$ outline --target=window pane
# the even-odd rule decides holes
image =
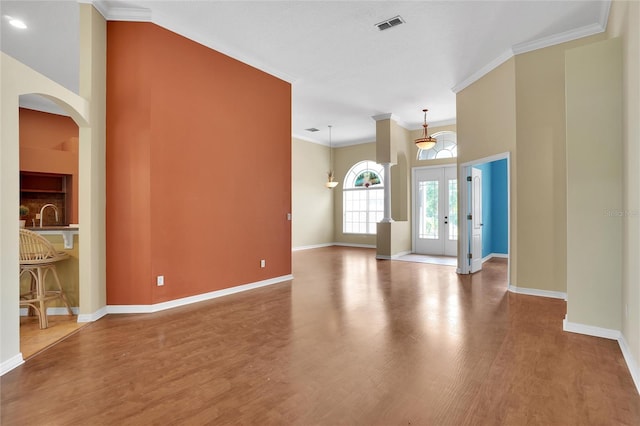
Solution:
[[[438,186],[439,182],[435,180],[433,181],[423,181],[419,182],[419,209],[418,228],[419,238],[430,239],[439,239],[438,204]]]
[[[384,196],[383,190],[384,180],[383,167],[372,161],[363,161],[354,165],[345,176],[343,190],[343,232],[348,233],[376,234],[377,222],[383,218]]]
[[[458,223],[457,200],[457,179],[449,179],[448,182],[448,196],[449,204],[448,209],[449,217],[448,238],[453,241],[458,239]]]

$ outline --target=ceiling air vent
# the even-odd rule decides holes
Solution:
[[[318,129],[313,127],[311,128],[304,129],[307,131],[312,132],[316,132],[320,130]]]
[[[384,21],[377,23],[376,26],[380,31],[385,30],[398,25],[405,23],[405,22],[402,17],[399,16],[399,15]]]

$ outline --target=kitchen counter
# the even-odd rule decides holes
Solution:
[[[60,226],[26,227],[25,229],[35,232],[42,235],[62,235],[64,242],[64,249],[73,249],[73,235],[79,235],[79,225],[68,225],[66,226]]]

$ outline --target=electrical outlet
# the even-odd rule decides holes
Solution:
[[[164,277],[163,275],[159,275],[158,277],[157,275],[157,286],[163,286],[164,284]]]
[[[266,261],[267,260],[263,259],[260,262],[260,266],[261,268],[265,268],[266,266]]]

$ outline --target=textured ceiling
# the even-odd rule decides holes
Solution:
[[[251,1],[132,1],[93,2],[108,19],[151,21],[292,83],[293,91],[292,135],[321,143],[328,143],[328,124],[333,125],[333,144],[341,145],[375,140],[375,115],[390,113],[408,128],[420,128],[423,107],[429,109],[428,120],[431,126],[455,122],[455,93],[514,54],[604,31],[610,1]],[[74,91],[78,91],[78,4],[73,1],[1,1],[1,50]],[[379,32],[375,23],[401,15],[407,23]],[[18,30],[8,25],[5,15],[22,18],[30,27],[26,30]],[[251,116],[260,112],[247,109],[247,130],[250,130]],[[304,131],[311,126],[320,129],[316,134]]]

